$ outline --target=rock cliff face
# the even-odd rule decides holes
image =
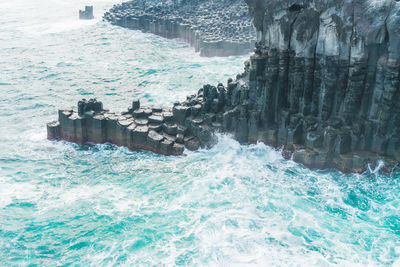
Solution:
[[[257,113],[256,122],[259,128],[269,131],[267,142],[277,145],[283,145],[291,150],[295,150],[294,159],[314,167],[329,167],[338,166],[342,169],[357,169],[380,156],[400,161],[400,91],[399,84],[400,62],[400,2],[392,0],[345,0],[341,1],[323,0],[246,0],[254,17],[258,40],[255,54],[251,57],[245,78],[248,82],[251,106]]]
[[[201,56],[225,56],[246,54],[252,51],[256,39],[256,35],[246,3],[241,0],[192,0],[188,1],[184,0],[134,0],[114,6],[109,12],[105,13],[103,19],[113,24],[119,26],[153,33],[168,38],[180,38],[190,43]]]
[[[78,105],[78,110],[60,110],[59,120],[48,124],[48,139],[63,139],[80,143],[91,141],[96,143],[110,142],[136,149],[144,149],[167,155],[181,155],[184,147],[192,150],[212,145],[215,140],[213,134],[217,131],[231,133],[241,143],[263,142],[270,145],[283,148],[284,156],[312,168],[336,168],[345,172],[363,172],[369,164],[375,165],[379,159],[385,160],[387,172],[397,166],[400,160],[400,2],[392,0],[373,1],[295,0],[247,0],[258,34],[255,52],[245,64],[245,71],[234,80],[229,79],[227,85],[220,84],[216,86],[206,85],[194,95],[188,96],[186,102],[176,103],[170,110],[151,107],[141,107],[136,100],[127,112],[117,115],[103,109],[102,105],[84,102]]]

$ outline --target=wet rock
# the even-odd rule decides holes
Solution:
[[[134,122],[139,125],[146,125],[150,122],[146,119],[134,119]]]
[[[197,104],[191,107],[191,115],[195,117],[199,115],[202,109],[202,105],[198,104]]]
[[[173,122],[174,119],[173,114],[173,113],[168,111],[164,111],[163,113],[162,111],[162,115],[163,117],[165,122],[169,122],[167,123]]]
[[[60,134],[60,122],[58,121],[54,121],[47,124],[47,138],[50,140],[56,140],[60,139],[61,135]]]
[[[132,141],[137,149],[144,149],[145,147],[147,137],[149,130],[150,129],[146,126],[140,126],[138,125],[132,132],[131,130],[131,135]]]
[[[164,119],[162,115],[152,115],[148,117],[148,120],[150,123],[161,124],[164,122]]]
[[[101,142],[106,141],[136,149],[145,149],[166,155],[182,155],[185,146],[190,150],[212,146],[215,142],[215,131],[230,132],[241,143],[263,142],[276,147],[283,147],[285,156],[310,168],[336,168],[342,171],[363,172],[368,164],[384,159],[390,169],[400,162],[400,55],[399,45],[400,34],[398,30],[400,6],[393,0],[382,1],[371,6],[365,1],[326,1],[322,3],[302,1],[287,2],[275,0],[246,0],[259,35],[254,54],[245,64],[244,72],[229,80],[226,88],[222,83],[216,86],[204,85],[196,95],[189,95],[184,102],[176,102],[171,109],[150,106],[141,108],[134,100],[130,111],[117,116],[104,110],[101,103],[93,100],[79,102],[77,112],[72,109],[60,110],[58,123],[54,122],[47,125],[49,139],[61,139],[79,143],[94,141]],[[175,37],[185,35],[187,39],[196,40],[197,36],[191,36],[191,24],[181,16],[177,16],[176,24],[168,25],[179,25]],[[140,22],[135,14],[128,22],[126,14],[116,15],[109,12],[109,20],[116,24],[132,25],[148,21],[148,16]],[[131,27],[144,27],[160,33],[171,32],[162,30],[165,21],[171,21],[163,16],[152,21],[149,26],[137,25]],[[197,47],[210,54],[223,41],[218,38],[214,40],[210,37]],[[133,8],[131,4],[126,4],[129,8],[115,8],[115,12]],[[158,12],[148,11],[154,15]]]
[[[129,141],[128,130],[127,128],[132,124],[133,124],[133,120],[129,120],[122,116],[118,119],[116,130],[116,138],[114,141],[115,144],[119,146],[127,146]]]
[[[200,146],[200,142],[197,138],[193,137],[191,138],[189,138],[184,141],[184,143],[185,147],[189,150],[194,151],[198,150]]]
[[[161,143],[164,139],[164,136],[156,132],[157,131],[150,130],[148,134],[147,139],[150,148],[151,150],[156,152],[160,150],[161,144]]]
[[[174,154],[173,153],[173,149],[172,151],[173,145],[173,141],[166,139],[164,139],[160,144],[160,150],[161,154],[168,155]]]
[[[171,141],[172,142],[176,142],[177,138],[176,136],[163,133],[165,134],[163,134],[165,138],[166,139],[167,139]]]
[[[171,135],[175,136],[178,132],[178,126],[175,124],[163,124],[163,131],[169,135]]]
[[[107,113],[103,116],[105,116],[106,122],[106,130],[107,134],[106,137],[107,142],[114,143],[114,142],[116,139],[116,130],[118,117],[116,114],[112,113]]]
[[[154,115],[154,113],[162,113],[163,112],[163,108],[161,107],[152,107],[152,111]],[[160,116],[161,114],[158,115]]]
[[[320,135],[313,132],[308,132],[306,139],[306,147],[307,149],[311,149],[320,148],[322,145],[323,140],[321,136]]]
[[[184,146],[182,144],[174,143],[172,147],[172,154],[175,155],[182,155],[184,151]]]
[[[216,115],[213,113],[206,113],[205,115],[204,113],[203,119],[204,117],[203,121],[207,124],[213,124],[211,123],[215,122],[216,118]]]
[[[222,132],[223,130],[222,124],[217,122],[213,122],[211,125],[215,132]]]
[[[68,122],[68,118],[72,115],[73,111],[71,110],[59,110],[58,112],[59,120],[61,124],[64,124]]]
[[[145,118],[149,118],[152,114],[153,110],[151,108],[148,108],[144,109],[144,116]]]
[[[178,143],[183,144],[184,142],[184,135],[179,133],[176,135],[176,143]]]
[[[180,134],[185,135],[187,132],[187,128],[186,126],[178,125],[177,129],[177,133]]]
[[[140,119],[145,118],[145,110],[143,109],[137,109],[133,111],[133,117],[136,118]]]
[[[101,114],[97,114],[92,117],[92,118],[87,120],[88,125],[90,121],[90,125],[91,126],[87,125],[87,129],[88,133],[87,133],[89,141],[94,143],[101,144],[107,141],[107,135],[106,120],[105,116]]]
[[[190,108],[186,106],[178,105],[179,106],[174,106],[173,111],[173,115],[176,122],[180,124],[184,124],[186,118],[190,116]]]
[[[340,155],[341,154],[345,154],[351,151],[351,139],[349,135],[344,133],[342,133],[337,135],[335,146],[335,152]]]
[[[258,140],[258,130],[259,126],[258,125],[259,118],[259,113],[257,112],[252,112],[249,119],[248,124],[248,142],[251,143],[256,143]]]
[[[132,111],[134,111],[140,108],[140,100],[138,99],[136,99],[132,101]]]
[[[79,10],[79,19],[84,20],[90,20],[94,18],[93,13],[93,6],[85,6],[85,10]]]
[[[103,111],[103,106],[102,102],[98,101],[95,99],[89,99],[88,101],[85,99],[78,101],[78,114],[79,116],[83,116],[86,112],[92,112],[97,113]]]
[[[150,130],[156,131],[157,132],[161,132],[163,127],[163,125],[158,123],[150,123],[148,126]]]

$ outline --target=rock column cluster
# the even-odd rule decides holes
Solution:
[[[99,144],[108,142],[120,146],[124,146],[134,150],[146,150],[165,155],[182,155],[184,148],[184,141],[190,137],[186,135],[186,129],[177,126],[174,122],[171,110],[167,109],[141,106],[138,100],[133,101],[132,106],[128,111],[120,114],[116,114],[103,109],[101,102],[92,99],[88,101],[84,100],[78,102],[77,108],[59,110],[59,117],[58,121],[47,124],[48,134],[48,138],[54,140],[64,140],[80,144],[84,144],[88,142]]]
[[[89,20],[94,19],[93,12],[93,6],[87,6],[86,5],[85,10],[79,10],[79,19],[84,20]]]
[[[249,62],[248,84],[251,92],[257,93],[257,98],[253,105],[259,112],[259,129],[268,129],[268,143],[282,145],[294,152],[294,160],[303,163],[308,166],[321,168],[336,167],[342,170],[363,170],[367,163],[372,163],[380,158],[395,165],[400,159],[400,2],[393,0],[378,1],[374,0],[359,1],[355,0],[338,1],[316,0],[279,1],[275,0],[246,0],[253,16],[259,39],[255,51]]]
[[[369,1],[348,0],[344,1],[304,0],[246,0],[253,16],[259,39],[255,46],[254,54],[245,63],[245,71],[234,80],[229,79],[226,86],[220,83],[216,86],[206,85],[195,94],[187,97],[186,101],[176,104],[170,109],[150,107],[141,107],[138,101],[134,101],[131,108],[125,113],[117,115],[103,109],[97,101],[83,101],[78,104],[78,110],[59,110],[59,120],[48,124],[48,139],[62,139],[79,143],[92,142],[96,143],[109,142],[135,149],[143,149],[166,155],[181,155],[185,148],[192,150],[213,145],[215,132],[231,133],[239,142],[249,144],[259,142],[282,148],[284,156],[312,168],[335,168],[345,172],[362,172],[371,164],[376,164],[378,160],[385,160],[387,172],[397,166],[400,160],[400,2],[395,0]]]
[[[122,27],[150,32],[168,38],[180,38],[190,43],[201,56],[223,56],[238,55],[250,53],[254,46],[256,38],[255,30],[248,12],[248,8],[242,0],[229,0],[211,1],[213,0],[172,1],[136,0],[116,5],[108,12],[103,16],[105,20]]]

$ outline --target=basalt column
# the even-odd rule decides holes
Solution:
[[[381,158],[395,165],[400,159],[399,127],[400,67],[400,29],[394,25],[400,25],[400,3],[394,0],[378,1],[330,1],[318,0],[301,1],[247,0],[259,36],[255,55],[250,59],[248,74],[241,78],[250,83],[250,90],[261,92],[259,101],[249,102],[249,107],[258,107],[261,117],[260,124],[264,133],[259,139],[267,143],[281,145],[292,152],[295,160],[312,167],[336,167],[343,170],[362,170],[367,163],[372,163]]]
[[[260,142],[281,148],[285,156],[312,168],[335,168],[347,172],[362,172],[371,164],[376,164],[378,160],[384,160],[387,172],[397,166],[400,160],[400,2],[393,0],[376,1],[340,0],[246,0],[254,20],[258,38],[253,55],[245,63],[245,70],[234,79],[229,79],[226,85],[205,85],[196,94],[188,96],[185,101],[175,103],[172,108],[142,107],[136,100],[128,111],[121,114],[115,114],[105,110],[95,101],[84,101],[75,109],[60,110],[58,121],[47,124],[49,139],[62,139],[80,143],[105,141],[135,149],[143,149],[167,155],[181,155],[185,148],[195,150],[201,147],[209,147],[215,143],[215,132],[230,133],[238,141],[245,144]]]

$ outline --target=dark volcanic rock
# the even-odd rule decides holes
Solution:
[[[250,102],[251,109],[260,113],[260,119],[258,123],[262,128],[274,131],[277,137],[277,145],[304,147],[306,149],[293,149],[295,160],[312,167],[336,167],[345,171],[365,168],[367,162],[378,158],[400,161],[400,144],[399,140],[400,120],[399,106],[400,90],[399,86],[400,72],[400,2],[392,0],[341,1],[315,0],[246,0],[254,17],[254,23],[258,32],[258,42],[243,79],[250,86],[250,91],[258,94],[258,99]]]
[[[186,101],[174,104],[171,110],[152,107],[140,107],[139,101],[134,101],[129,114],[121,117],[103,110],[102,105],[92,100],[78,103],[78,113],[73,110],[59,110],[59,121],[47,124],[48,139],[62,139],[78,143],[107,141],[119,145],[127,145],[132,149],[143,149],[166,155],[181,155],[185,149],[196,150],[201,147],[209,147],[215,143],[215,131],[231,133],[242,143],[264,142],[269,145],[283,148],[284,157],[314,168],[335,168],[347,172],[362,172],[371,164],[375,164],[380,158],[386,162],[386,171],[400,162],[400,2],[393,0],[339,1],[329,0],[246,0],[254,17],[254,23],[258,31],[258,41],[255,46],[255,52],[245,64],[245,71],[234,80],[229,79],[226,87],[220,83],[216,86],[206,85],[195,95],[188,96]],[[131,144],[127,138],[126,132],[130,132]]]
[[[109,12],[105,13],[103,19],[113,24],[127,28],[140,30],[153,33],[168,38],[180,38],[190,43],[203,56],[225,56],[245,54],[250,52],[253,48],[256,38],[255,30],[248,12],[248,8],[243,0],[221,0],[217,1],[209,0],[192,0],[188,1],[176,0],[169,1],[161,0],[135,0],[114,6]]]

